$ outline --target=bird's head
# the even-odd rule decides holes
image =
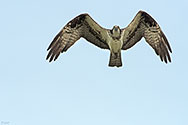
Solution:
[[[115,25],[114,27],[113,25],[112,32],[112,37],[116,38],[120,38],[121,32],[121,30],[119,26]]]

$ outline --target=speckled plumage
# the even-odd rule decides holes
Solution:
[[[126,28],[120,29],[117,25],[112,30],[103,28],[98,24],[87,14],[82,14],[76,17],[65,25],[61,31],[57,34],[48,48],[49,52],[46,59],[49,59],[50,63],[53,59],[55,61],[61,53],[66,51],[78,40],[82,37],[84,38],[91,43],[103,49],[109,49],[111,53],[110,55],[110,59],[109,66],[115,66],[120,67],[122,66],[121,57],[121,50],[126,50],[132,47],[133,46],[144,37],[146,41],[155,51],[157,55],[159,55],[162,61],[164,60],[167,64],[168,61],[171,62],[169,51],[172,52],[171,48],[164,34],[158,24],[150,15],[143,11],[139,11],[132,21]],[[113,33],[117,35],[115,36],[119,36],[114,38],[114,37]]]

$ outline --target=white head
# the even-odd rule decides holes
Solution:
[[[111,34],[112,32],[112,37],[116,38],[120,38],[121,32],[121,30],[119,26],[115,25],[115,27],[114,25],[112,30]]]

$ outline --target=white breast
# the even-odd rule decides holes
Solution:
[[[112,39],[112,38],[108,33],[108,37],[107,42],[111,51],[114,53],[116,53],[120,51],[122,47],[123,43],[122,39],[117,40],[116,38],[116,40]]]
[[[122,46],[122,42],[119,40],[113,40],[111,41],[110,42],[111,50],[115,53],[119,52],[121,50]]]

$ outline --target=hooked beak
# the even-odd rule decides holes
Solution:
[[[119,28],[115,27],[115,31],[118,31],[118,29]]]

